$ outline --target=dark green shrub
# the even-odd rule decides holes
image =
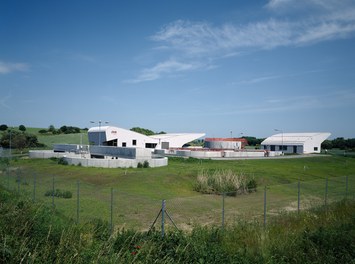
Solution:
[[[143,166],[143,168],[149,168],[149,162],[148,161],[144,161]]]
[[[66,158],[63,157],[59,158],[58,163],[59,164],[64,165],[68,165],[68,162],[64,159]]]
[[[254,178],[250,180],[249,180],[247,184],[247,189],[249,193],[251,192],[255,192],[257,187],[257,183],[255,179]]]
[[[55,189],[53,193],[53,190],[49,190],[45,192],[45,196],[55,196],[55,197],[68,199],[72,198],[72,193],[69,191],[63,191],[59,189]]]
[[[43,134],[49,133],[48,132],[48,130],[42,129],[38,131],[38,133]]]
[[[56,157],[50,157],[49,159],[52,161],[56,162],[57,164],[59,159]]]
[[[143,164],[140,162],[138,162],[137,167],[138,168],[143,168]]]

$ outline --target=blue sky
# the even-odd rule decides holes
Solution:
[[[91,127],[90,121],[109,121],[111,125],[127,128],[138,126],[156,131],[177,132],[205,132],[208,137],[224,137],[246,135],[266,137],[274,133],[275,128],[288,132],[331,132],[333,137],[355,138],[355,124],[353,116],[355,112],[355,0],[325,0],[213,1],[89,1],[0,1],[0,123],[15,126],[22,124],[34,127],[72,125],[82,127]]]

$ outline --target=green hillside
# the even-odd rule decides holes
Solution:
[[[88,140],[87,131],[85,130],[81,130],[81,133],[69,134],[59,134],[55,135],[51,134],[42,134],[38,132],[43,129],[45,128],[36,128],[30,127],[25,130],[29,133],[35,134],[37,136],[39,143],[44,143],[47,147],[45,148],[51,149],[53,148],[53,144],[82,144],[86,145],[89,143]]]

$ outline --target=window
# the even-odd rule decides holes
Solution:
[[[314,151],[318,151],[318,147],[314,147]]]
[[[126,147],[126,142],[122,142],[122,147]]]
[[[136,146],[137,142],[138,141],[134,139],[133,141],[132,139],[132,145],[135,146]]]
[[[145,148],[155,148],[157,144],[158,143],[146,143],[145,146]]]

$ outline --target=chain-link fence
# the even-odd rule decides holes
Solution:
[[[314,206],[326,206],[330,203],[346,198],[355,199],[355,177],[348,176],[307,181],[302,181],[286,184],[263,187],[251,190],[247,194],[225,193],[217,195],[204,195],[200,194],[189,197],[182,197],[166,199],[153,199],[147,196],[125,193],[104,184],[81,182],[75,179],[75,175],[66,177],[65,181],[54,173],[45,177],[38,177],[36,173],[29,170],[24,171],[20,168],[6,167],[0,175],[0,184],[6,188],[29,198],[34,202],[41,202],[79,223],[89,222],[95,219],[99,219],[107,222],[111,231],[120,228],[143,230],[148,230],[152,228],[159,229],[163,231],[173,229],[190,230],[196,225],[211,225],[223,227],[241,220],[246,221],[257,221],[266,226],[268,221],[273,217],[283,213],[293,211],[298,212]]]

